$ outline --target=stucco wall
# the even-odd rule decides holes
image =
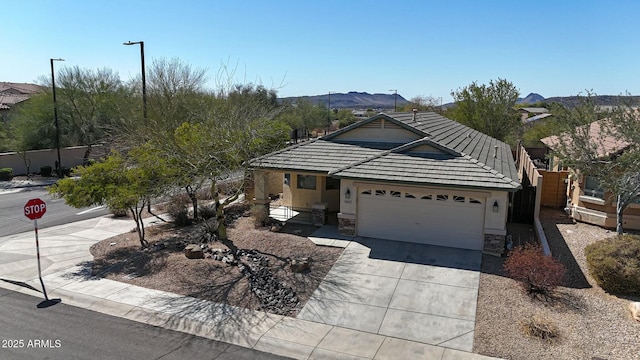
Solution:
[[[40,172],[40,168],[44,166],[50,166],[55,169],[55,163],[57,159],[57,153],[56,149],[46,149],[42,150],[26,151],[26,157],[30,162],[29,173],[36,173]],[[24,175],[28,172],[24,161],[20,154],[15,152],[8,153],[0,153],[0,168],[13,168],[13,175]],[[82,165],[83,161],[83,157],[87,147],[85,146],[61,148],[60,151],[62,166],[70,168],[77,166]],[[94,146],[90,158],[97,159],[103,154],[99,147]]]
[[[283,191],[284,173],[280,172],[268,172],[266,182],[267,180],[266,186],[266,190],[267,194],[272,195],[270,194],[276,195],[282,193]]]
[[[585,181],[583,176],[579,175],[571,181],[569,185],[569,194],[571,213],[572,217],[576,220],[612,229],[616,227],[616,205],[615,198],[612,194],[608,192],[604,194],[604,199],[600,199],[587,196],[584,196],[583,186]],[[623,227],[626,229],[640,230],[640,204],[632,204],[623,212]]]

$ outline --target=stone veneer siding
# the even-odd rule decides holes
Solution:
[[[338,218],[338,230],[340,235],[349,236],[356,236],[356,220],[355,216],[345,216],[339,213]]]
[[[491,255],[500,257],[503,255],[505,247],[505,241],[506,237],[505,235],[485,234],[484,236],[484,240],[483,253]]]

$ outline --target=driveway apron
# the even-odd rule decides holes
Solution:
[[[349,244],[330,271],[299,314],[297,318],[403,339],[472,352],[479,280],[479,274],[482,256],[480,251],[476,251],[366,238],[358,238]]]

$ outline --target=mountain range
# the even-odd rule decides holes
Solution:
[[[396,94],[386,94],[382,93],[370,94],[366,92],[359,92],[353,91],[346,93],[337,93],[309,96],[279,98],[280,102],[295,102],[302,99],[315,104],[319,103],[330,104],[331,108],[338,109],[344,108],[357,109],[393,109],[396,98]],[[517,104],[542,104],[559,103],[568,108],[572,108],[578,106],[581,100],[579,96],[553,97],[545,98],[539,94],[535,93],[531,93],[523,98],[518,98]],[[595,104],[600,106],[617,105],[620,97],[612,95],[596,95],[591,98]],[[633,104],[640,104],[640,96],[625,96],[625,100]],[[399,94],[397,94],[397,105],[403,105],[410,102]],[[454,105],[454,103],[449,103],[441,105],[445,109]]]
[[[343,108],[360,109],[393,109],[397,99],[397,105],[403,105],[409,102],[398,93],[396,98],[396,94],[384,94],[382,93],[370,94],[366,92],[358,92],[352,91],[347,93],[334,93],[321,95],[292,97],[280,98],[280,102],[295,102],[301,100],[306,100],[314,104],[320,103],[329,104],[331,108],[339,109]]]

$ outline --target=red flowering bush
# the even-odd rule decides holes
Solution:
[[[556,287],[562,285],[564,276],[566,269],[562,263],[550,256],[545,256],[539,246],[531,244],[525,244],[527,245],[515,247],[510,253],[504,264],[504,268],[509,277],[521,283],[527,293],[532,296],[541,295],[545,296],[550,294]]]

